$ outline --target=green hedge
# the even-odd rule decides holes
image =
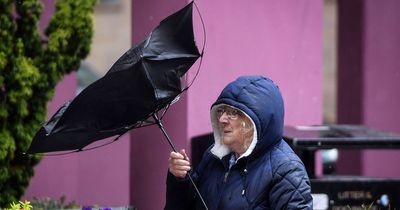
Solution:
[[[41,125],[45,121],[47,104],[52,98],[56,84],[62,79],[63,75],[79,68],[81,60],[88,55],[93,34],[93,9],[97,0],[56,0],[56,7],[53,15],[44,33],[40,32],[38,25],[44,6],[40,0],[0,0],[0,207],[4,207],[13,201],[17,202],[24,193],[34,172],[33,168],[40,160],[40,156],[26,156],[22,154],[27,150],[34,135]]]

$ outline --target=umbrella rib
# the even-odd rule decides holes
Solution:
[[[166,113],[169,108],[171,104],[172,103],[168,103],[164,109],[161,115],[161,117],[156,116],[159,118],[159,121],[162,120],[162,119]]]
[[[206,44],[206,40],[207,36],[206,35],[205,24],[203,18],[197,5],[195,1],[193,1],[194,4],[197,11],[199,15],[200,20],[201,20],[203,31],[203,44],[201,52],[201,58],[203,55]]]
[[[111,141],[104,144],[100,145],[90,148],[87,149],[81,148],[78,150],[77,151],[77,152],[82,151],[87,151],[99,148],[110,144],[115,142],[115,141],[119,140],[119,138],[125,134],[128,130],[126,130],[126,131],[121,134],[120,134]]]
[[[167,140],[174,152],[177,152],[176,148],[172,142],[169,136],[166,132],[156,112],[155,114],[154,112],[153,117],[156,123],[159,127],[166,138]],[[208,208],[204,200],[202,195],[201,194],[192,177],[190,173],[187,173],[188,177],[194,188],[206,210],[208,210]]]
[[[50,156],[59,156],[66,155],[74,153],[79,152],[79,150],[72,150],[74,151],[70,151],[62,153],[51,154],[47,153],[48,154],[42,154],[47,157]],[[34,154],[28,154],[30,156]]]
[[[196,73],[194,77],[190,82],[187,87],[184,88],[181,92],[181,93],[185,91],[190,87],[192,86],[199,73],[202,63],[204,51],[206,45],[206,41],[207,37],[206,35],[205,24],[203,18],[197,5],[195,1],[193,1],[195,7],[197,11],[202,24],[203,32],[203,44],[202,49],[200,54],[200,58],[199,65],[197,69]]]

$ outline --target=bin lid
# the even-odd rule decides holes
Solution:
[[[329,125],[297,126],[285,126],[284,131],[284,138],[288,143],[294,147],[305,147],[311,149],[347,148],[396,148],[400,148],[400,135],[395,133],[382,131],[377,129],[370,128],[362,125],[347,125],[331,124]]]

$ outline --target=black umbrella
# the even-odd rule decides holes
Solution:
[[[96,141],[113,136],[117,136],[114,141],[131,129],[149,125],[157,124],[167,139],[173,150],[177,151],[161,123],[161,119],[167,109],[188,87],[182,89],[181,78],[201,55],[194,41],[192,18],[193,2],[182,9],[163,20],[150,34],[147,38],[137,46],[127,51],[111,68],[106,75],[89,86],[71,101],[64,104],[36,134],[27,152],[28,154],[61,151],[69,151],[76,152],[84,150],[86,146]],[[188,176],[204,205],[208,209],[191,176]],[[160,117],[158,113],[163,110]]]
[[[182,89],[181,78],[201,55],[194,41],[192,18],[193,2],[161,21],[158,27],[153,30],[147,38],[137,46],[127,51],[123,56],[118,59],[105,76],[90,85],[71,101],[64,104],[36,134],[27,152],[28,154],[61,151],[69,151],[76,152],[84,150],[86,146],[96,141],[113,136],[117,136],[114,141],[131,129],[149,125],[157,124],[167,139],[173,150],[177,151],[161,123],[161,119],[167,109],[188,87]],[[191,176],[188,175],[206,209],[208,209]],[[165,110],[159,117],[160,110]]]
[[[41,153],[71,150],[83,150],[88,144],[109,137],[122,135],[131,129],[151,124],[158,123],[157,113],[168,106],[176,98],[182,93],[181,78],[200,56],[194,40],[192,21],[193,2],[182,9],[163,20],[157,28],[153,30],[147,38],[137,46],[127,51],[123,56],[118,59],[105,76],[90,85],[71,101],[62,106],[54,115],[38,132],[34,138],[27,153]],[[148,118],[152,117],[156,119],[149,123]]]

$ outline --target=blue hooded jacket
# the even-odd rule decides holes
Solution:
[[[282,139],[284,119],[284,106],[281,94],[277,86],[270,79],[260,76],[243,76],[227,85],[211,108],[211,119],[213,126],[215,143],[205,153],[201,162],[192,175],[207,205],[209,210],[245,210],[252,209],[256,210],[267,209],[312,209],[312,203],[311,190],[308,176],[303,164],[287,143]],[[221,143],[215,110],[220,105],[227,105],[237,108],[250,118],[254,126],[253,141],[245,153],[238,158],[233,166],[229,167],[231,152],[226,146]],[[201,201],[194,191],[188,179],[178,179],[168,172],[167,185],[167,193],[165,209],[169,210],[192,209],[205,209]]]

